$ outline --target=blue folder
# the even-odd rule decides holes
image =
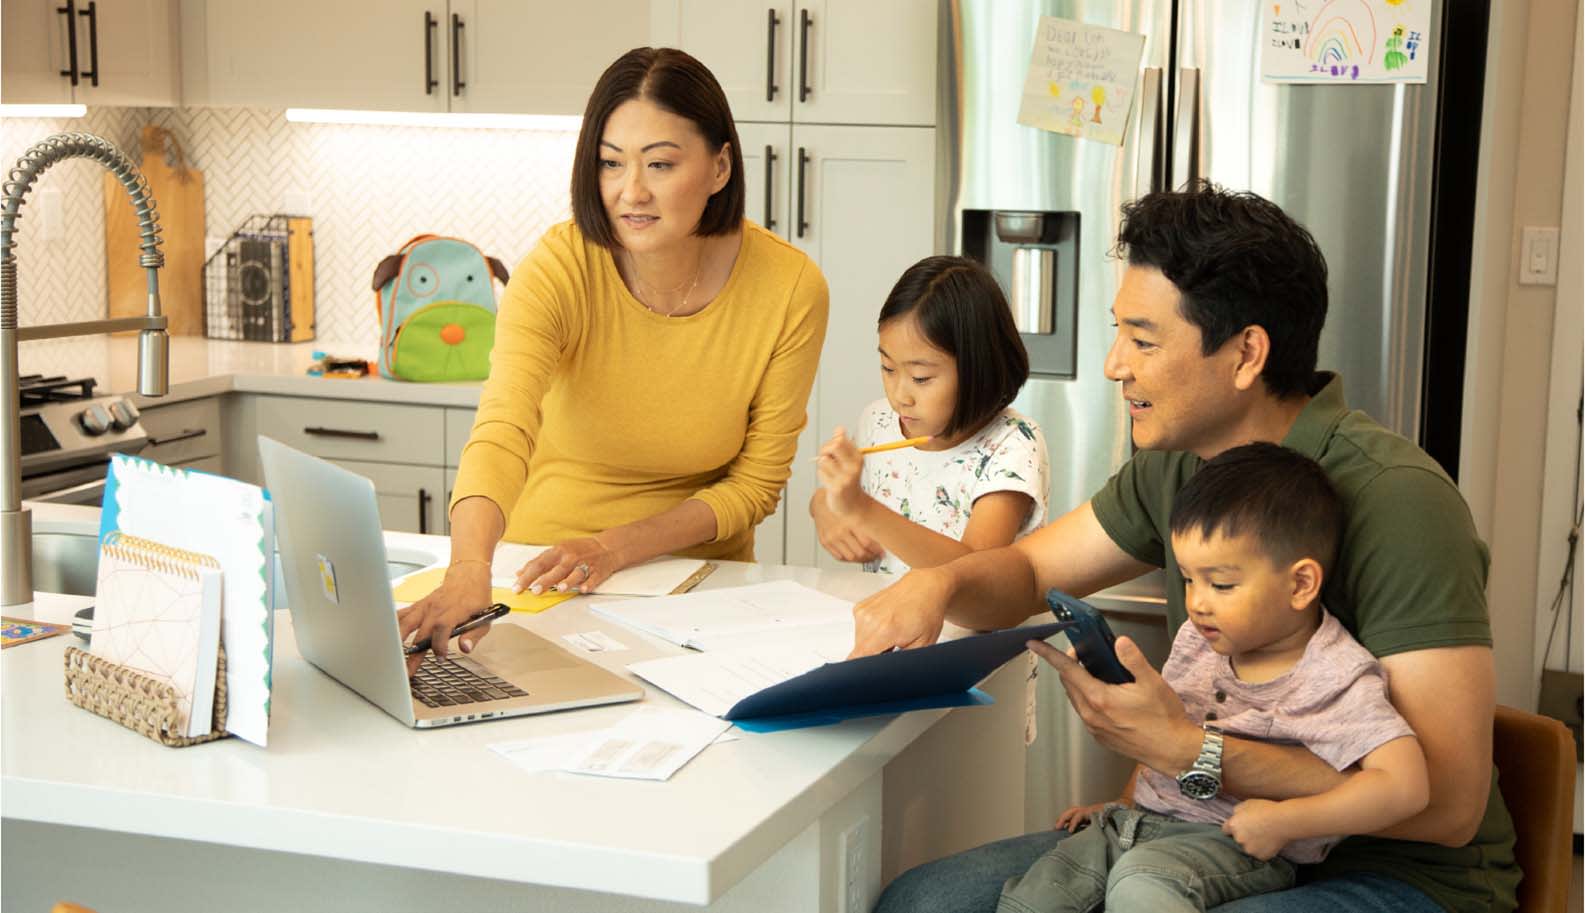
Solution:
[[[1057,622],[970,636],[915,649],[894,651],[825,665],[760,691],[738,702],[723,717],[750,731],[770,731],[839,722],[846,719],[918,709],[991,703],[992,698],[973,687],[1009,660],[1024,652],[1026,641],[1046,639],[1072,626],[1073,622]]]

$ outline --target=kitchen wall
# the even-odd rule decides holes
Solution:
[[[1571,501],[1572,485],[1560,484],[1549,490],[1543,473],[1547,440],[1564,438],[1579,393],[1578,380],[1549,390],[1556,314],[1563,308],[1580,309],[1581,301],[1559,301],[1560,290],[1577,296],[1581,238],[1566,231],[1560,242],[1559,287],[1517,284],[1522,227],[1562,225],[1566,164],[1582,154],[1568,146],[1569,109],[1580,105],[1575,56],[1579,30],[1580,0],[1537,0],[1527,4],[1493,4],[1483,122],[1471,293],[1460,482],[1480,532],[1493,552],[1487,595],[1494,627],[1498,702],[1528,709],[1534,708],[1539,678],[1538,620],[1547,625],[1562,561],[1538,565],[1540,552],[1552,556],[1566,550],[1541,546],[1567,537],[1567,520],[1542,528],[1543,505],[1552,500]],[[1576,616],[1572,656],[1556,648],[1550,664],[1580,669],[1579,632],[1584,626],[1578,586],[1566,610]]]
[[[149,122],[168,128],[183,143],[191,163],[205,173],[206,234],[221,239],[252,214],[300,210],[314,217],[318,341],[374,346],[377,332],[369,280],[376,263],[416,233],[433,232],[463,237],[513,267],[548,226],[568,217],[568,184],[576,133],[544,130],[431,128],[288,123],[280,110],[203,108],[155,109],[94,107],[85,118],[53,120],[9,118],[0,123],[0,154],[7,169],[31,144],[57,131],[91,132],[113,140],[136,161],[140,158],[138,132]],[[49,169],[30,194],[17,230],[19,314],[22,325],[103,317],[105,312],[103,201],[99,165],[70,160]],[[46,242],[40,236],[38,191],[61,188],[64,207],[64,237]]]

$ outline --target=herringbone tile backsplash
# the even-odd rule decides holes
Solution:
[[[191,164],[204,171],[206,235],[223,239],[250,215],[300,209],[292,204],[304,200],[314,221],[318,340],[375,346],[378,332],[369,281],[375,265],[413,235],[429,231],[464,238],[513,267],[550,225],[569,217],[568,188],[575,133],[554,131],[395,127],[287,123],[281,110],[202,108],[159,109],[92,108],[86,118],[57,120],[7,118],[0,121],[0,161],[7,170],[34,142],[63,131],[96,133],[115,142],[135,161],[140,160],[139,131],[148,122],[168,128],[184,146]],[[105,253],[100,165],[69,160],[49,169],[30,193],[17,228],[19,317],[22,325],[99,318],[106,313]],[[62,239],[42,241],[36,219],[38,190],[61,187],[65,220]]]

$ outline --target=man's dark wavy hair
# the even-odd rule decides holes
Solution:
[[[1202,332],[1202,353],[1208,356],[1249,325],[1261,325],[1272,342],[1262,377],[1269,393],[1282,399],[1307,394],[1316,367],[1318,344],[1328,305],[1326,260],[1312,235],[1276,205],[1254,193],[1232,192],[1203,180],[1180,192],[1154,192],[1124,205],[1115,253],[1131,265],[1157,268],[1181,293],[1180,313]]]

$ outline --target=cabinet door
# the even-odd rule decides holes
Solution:
[[[793,92],[789,80],[794,72],[791,62],[793,21],[791,0],[755,3],[738,0],[653,0],[651,7],[651,45],[680,48],[706,64],[723,88],[736,121],[785,121],[790,117]]]
[[[935,130],[930,128],[875,128],[795,125],[793,131],[793,241],[819,263],[830,289],[830,317],[809,416],[788,486],[787,563],[837,567],[838,563],[818,547],[812,521],[805,508],[818,482],[811,461],[819,443],[839,424],[851,429],[865,406],[883,395],[876,352],[876,319],[883,301],[904,269],[934,252]],[[802,227],[797,221],[802,189]]]
[[[791,130],[787,124],[740,123],[737,127],[745,171],[746,194],[745,217],[784,237],[790,237],[790,218]]]
[[[526,2],[519,0],[451,0],[450,12],[459,26],[456,45],[460,55],[463,86],[459,93],[448,86],[451,111],[580,115],[600,75],[621,53],[649,43],[650,23],[649,0],[580,0],[576,3]],[[448,17],[446,41],[450,44],[454,20]]]
[[[936,122],[937,38],[938,3],[933,0],[802,0],[795,15],[795,71],[793,75],[793,119],[798,122],[934,126]]]
[[[202,60],[208,77],[203,86],[207,104],[267,107],[307,107],[415,111],[446,111],[449,87],[447,15],[445,0],[384,0],[378,3],[313,0],[275,0],[267,8],[251,0],[205,0],[194,14],[205,17],[203,53],[183,54],[189,65]]]
[[[72,102],[72,87],[69,75],[62,74],[68,67],[66,14],[56,9],[66,5],[63,0],[7,0],[0,7],[0,102],[8,104],[59,104]]]
[[[445,495],[445,471],[437,467],[423,467],[356,461],[336,460],[337,465],[367,478],[374,484],[382,528],[390,531],[415,532],[436,535],[444,535]]]
[[[79,0],[77,28],[79,79],[74,98],[76,102],[93,105],[148,106],[175,106],[180,102],[177,67],[176,11],[172,0]]]

